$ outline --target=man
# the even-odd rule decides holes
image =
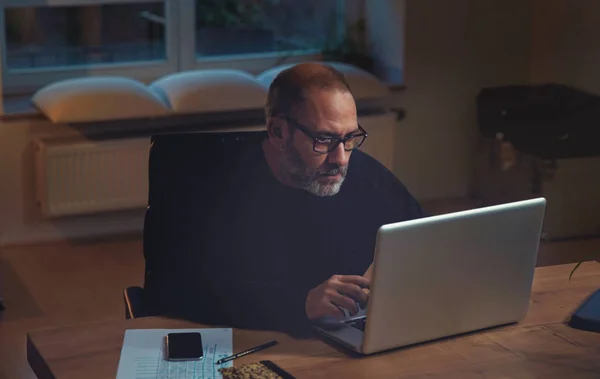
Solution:
[[[251,145],[234,159],[224,172],[222,191],[203,206],[211,209],[191,210],[188,220],[195,219],[191,212],[210,214],[210,220],[178,240],[188,240],[186,250],[198,253],[181,261],[177,279],[188,292],[193,303],[180,304],[179,313],[202,322],[246,328],[277,329],[292,332],[305,332],[313,322],[326,318],[341,319],[346,311],[352,315],[367,304],[370,280],[366,272],[372,262],[377,230],[383,224],[421,217],[423,213],[419,205],[397,178],[377,161],[358,149],[367,137],[367,133],[358,122],[355,102],[344,76],[329,66],[316,63],[304,63],[282,71],[270,86],[266,108],[267,137],[261,144]],[[195,238],[189,238],[190,233],[202,234]]]

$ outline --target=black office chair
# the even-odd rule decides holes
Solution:
[[[189,213],[184,212],[188,206],[198,210],[211,203],[211,195],[227,188],[226,172],[236,164],[235,157],[247,143],[258,143],[267,136],[265,131],[250,131],[246,132],[200,133],[185,133],[156,135],[151,138],[151,147],[149,157],[149,199],[144,221],[143,250],[145,261],[145,277],[143,286],[134,286],[124,289],[125,317],[129,319],[163,314],[162,309],[170,305],[158,306],[154,301],[157,294],[172,299],[171,305],[186,301],[182,290],[175,285],[171,288],[163,288],[177,280],[178,273],[169,271],[169,259],[173,252],[185,250],[194,242],[188,239],[195,233],[189,231],[198,220],[191,221]]]
[[[131,319],[150,316],[153,315],[147,310],[144,289],[138,286],[127,287],[123,292],[123,296],[125,304],[125,315],[126,319]]]

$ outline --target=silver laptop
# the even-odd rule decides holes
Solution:
[[[367,309],[334,325],[316,327],[319,332],[361,354],[369,354],[475,331],[519,322],[527,315],[546,205],[544,197],[441,215],[382,226],[378,232],[373,266],[370,297]]]

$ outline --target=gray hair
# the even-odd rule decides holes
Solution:
[[[306,93],[312,89],[327,89],[351,92],[350,87],[343,73],[329,65],[318,63],[303,63],[291,67],[280,72],[273,81],[269,88],[265,109],[265,115],[267,119],[275,116],[279,114],[289,114],[294,106],[303,103],[306,99]]]

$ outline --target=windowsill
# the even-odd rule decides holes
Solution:
[[[0,122],[5,121],[11,121],[27,119],[45,119],[44,115],[31,103],[31,96],[13,96],[4,98],[3,103],[4,101],[3,108],[4,112],[0,116]],[[406,85],[388,84],[388,87],[392,93],[400,92],[406,90]]]
[[[0,121],[11,121],[25,119],[36,119],[43,118],[43,114],[31,103],[31,98],[28,96],[16,96],[12,97],[3,98],[3,112],[0,116]]]

